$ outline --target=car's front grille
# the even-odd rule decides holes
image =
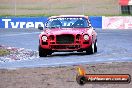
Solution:
[[[70,44],[74,43],[74,35],[68,34],[64,34],[66,35],[56,35],[56,43],[59,44]]]

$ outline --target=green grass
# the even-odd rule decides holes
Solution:
[[[73,6],[55,6],[57,7],[53,7],[53,9],[67,9],[76,8]]]
[[[0,49],[0,56],[2,56],[10,54],[10,51],[5,49]]]
[[[62,15],[60,14],[31,14],[21,15],[13,16],[15,15],[5,14],[0,14],[0,17],[40,17],[45,16],[49,17],[51,16]],[[83,15],[90,16],[132,16],[132,14],[128,15],[130,14],[110,14],[112,15],[108,14],[90,14],[86,13]]]
[[[18,15],[14,16],[16,15],[4,14],[0,14],[0,17],[38,17],[47,16],[48,17],[57,15],[59,14],[30,14],[22,15]]]
[[[132,14],[92,14],[86,13],[83,15],[90,16],[132,16]]]
[[[22,15],[18,15],[14,16],[16,15],[4,14],[0,14],[0,17],[39,17],[46,16],[47,17],[60,15],[62,14],[46,14],[42,13],[44,14],[28,14]]]
[[[8,6],[0,6],[0,9],[12,9],[14,7]]]
[[[30,7],[20,7],[16,9],[20,10],[18,9],[29,10],[42,10],[46,8],[37,7],[33,8],[35,7],[30,8],[32,7],[28,8]]]
[[[117,14],[119,15],[115,14],[108,15],[110,14],[105,14],[101,16],[132,16],[132,14]]]

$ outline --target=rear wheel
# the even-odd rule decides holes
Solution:
[[[40,45],[39,48],[39,56],[41,57],[45,57],[50,54],[51,55],[53,53],[49,53],[49,50],[43,49]]]
[[[97,52],[97,39],[94,44],[94,52]]]

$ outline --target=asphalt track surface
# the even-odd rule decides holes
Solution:
[[[41,58],[37,57],[34,57],[34,59],[28,60],[17,61],[4,63],[0,63],[0,68],[11,68],[30,67],[39,67],[58,66],[72,65],[83,64],[89,64],[96,63],[117,62],[132,61],[132,29],[126,30],[105,30],[97,29],[98,37],[98,52],[92,55],[85,55],[84,53],[70,52],[57,52],[50,56]],[[23,48],[32,50],[37,52],[38,48],[38,43],[39,39],[38,35],[42,32],[36,29],[1,29],[0,32],[0,45],[5,45],[15,47]]]

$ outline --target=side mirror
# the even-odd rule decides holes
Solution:
[[[40,25],[38,25],[38,29],[41,30],[43,30],[43,27]]]

